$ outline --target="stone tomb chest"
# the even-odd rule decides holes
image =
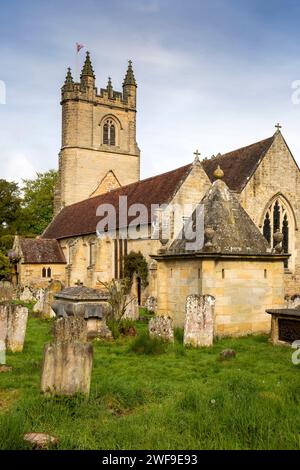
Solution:
[[[268,314],[272,315],[271,332],[271,337],[273,344],[288,343],[292,343],[297,340],[300,340],[300,307],[295,308],[277,309],[265,310]]]
[[[55,300],[52,307],[57,317],[76,316],[83,317],[87,322],[87,328],[88,338],[92,339],[96,337],[111,338],[111,333],[106,324],[106,317],[111,313],[111,308],[108,302],[108,293],[95,289],[89,288],[82,286],[72,287],[63,289],[63,290],[55,295]]]

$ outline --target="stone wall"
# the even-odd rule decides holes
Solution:
[[[224,259],[219,261],[183,259],[181,260],[158,261],[158,315],[171,315],[176,326],[183,326],[184,321],[185,303],[187,296],[191,294],[212,295],[216,300],[215,308],[216,328],[216,334],[220,336],[225,335],[242,335],[257,332],[268,332],[270,328],[270,316],[265,313],[266,308],[278,308],[284,306],[283,262],[273,262],[249,260],[236,260],[228,261]]]
[[[55,209],[56,214],[64,206],[86,199],[95,191],[107,173],[112,170],[122,186],[138,180],[140,176],[140,153],[136,140],[136,107],[135,98],[136,88],[132,87],[131,96],[128,102],[118,97],[112,101],[105,92],[101,96],[93,86],[84,91],[64,92],[62,104],[62,147],[59,158],[59,180],[56,188]],[[102,128],[105,118],[113,118],[116,129],[116,146],[104,145],[102,139]]]
[[[299,229],[300,213],[300,175],[299,170],[281,134],[278,132],[271,147],[242,192],[240,199],[242,205],[258,227],[262,230],[263,218],[269,202],[278,194],[282,195],[292,209],[289,219],[290,227],[290,231],[294,226],[294,233],[291,234],[291,250],[292,256],[289,262],[289,271],[285,273],[285,294],[292,295],[299,293],[300,277],[300,233]]]
[[[19,281],[20,285],[24,286],[28,286],[34,288],[44,288],[48,287],[50,279],[57,280],[64,282],[66,273],[65,269],[66,265],[64,264],[52,264],[48,265],[38,264],[24,264],[20,263],[18,266],[19,272]],[[51,278],[42,278],[42,270],[45,266],[46,270],[49,266],[51,269]]]

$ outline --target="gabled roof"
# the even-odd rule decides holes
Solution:
[[[204,211],[204,232],[209,227],[213,229],[213,235],[210,247],[205,246],[189,250],[187,243],[190,243],[181,232],[177,238],[170,247],[169,253],[206,253],[260,255],[270,254],[270,248],[266,240],[247,213],[242,207],[237,198],[229,189],[227,185],[222,180],[216,180],[206,194],[200,203],[203,207]],[[193,230],[200,234],[203,229],[201,223],[196,224],[196,209],[191,217],[193,224]]]
[[[28,239],[20,239],[20,246],[24,264],[65,264],[66,262],[64,255],[60,246],[56,239],[32,239],[26,238]]]
[[[58,214],[42,235],[43,238],[51,238],[60,239],[83,235],[96,233],[96,227],[102,217],[96,216],[97,208],[102,204],[110,204],[114,206],[116,210],[117,220],[117,228],[119,228],[119,196],[127,196],[127,201],[128,207],[134,204],[142,204],[147,207],[149,219],[148,222],[151,223],[151,204],[166,204],[170,202],[183,181],[192,169],[192,163],[169,172],[140,181],[85,200],[66,207]]]
[[[253,144],[225,154],[217,156],[207,160],[202,160],[202,165],[212,183],[215,179],[213,174],[219,164],[225,174],[224,180],[230,189],[237,192],[241,192],[247,183],[262,159],[270,148],[274,140],[276,134],[269,138]]]

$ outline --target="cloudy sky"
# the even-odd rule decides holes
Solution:
[[[0,0],[0,58],[0,102],[4,102],[4,83],[6,90],[6,104],[0,104],[0,178],[15,180],[34,176],[35,172],[57,167],[61,128],[60,89],[65,77],[66,67],[70,65],[75,72],[75,42],[82,42],[91,53],[98,87],[105,86],[110,74],[115,90],[120,90],[128,59],[132,59],[138,84],[138,141],[142,154],[142,177],[169,170],[192,161],[194,149],[199,148],[203,157],[235,149],[272,135],[279,120],[283,127],[283,132],[298,162],[300,163],[300,104],[292,101],[292,83],[300,79],[300,4],[299,0],[132,0],[51,0],[9,0]],[[81,51],[80,62],[85,58]]]

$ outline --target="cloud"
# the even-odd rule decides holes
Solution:
[[[15,181],[21,183],[23,179],[28,179],[36,177],[36,172],[35,168],[31,162],[29,157],[23,154],[19,153],[11,153],[5,158],[4,163],[4,169],[1,176],[4,179],[11,181]]]

